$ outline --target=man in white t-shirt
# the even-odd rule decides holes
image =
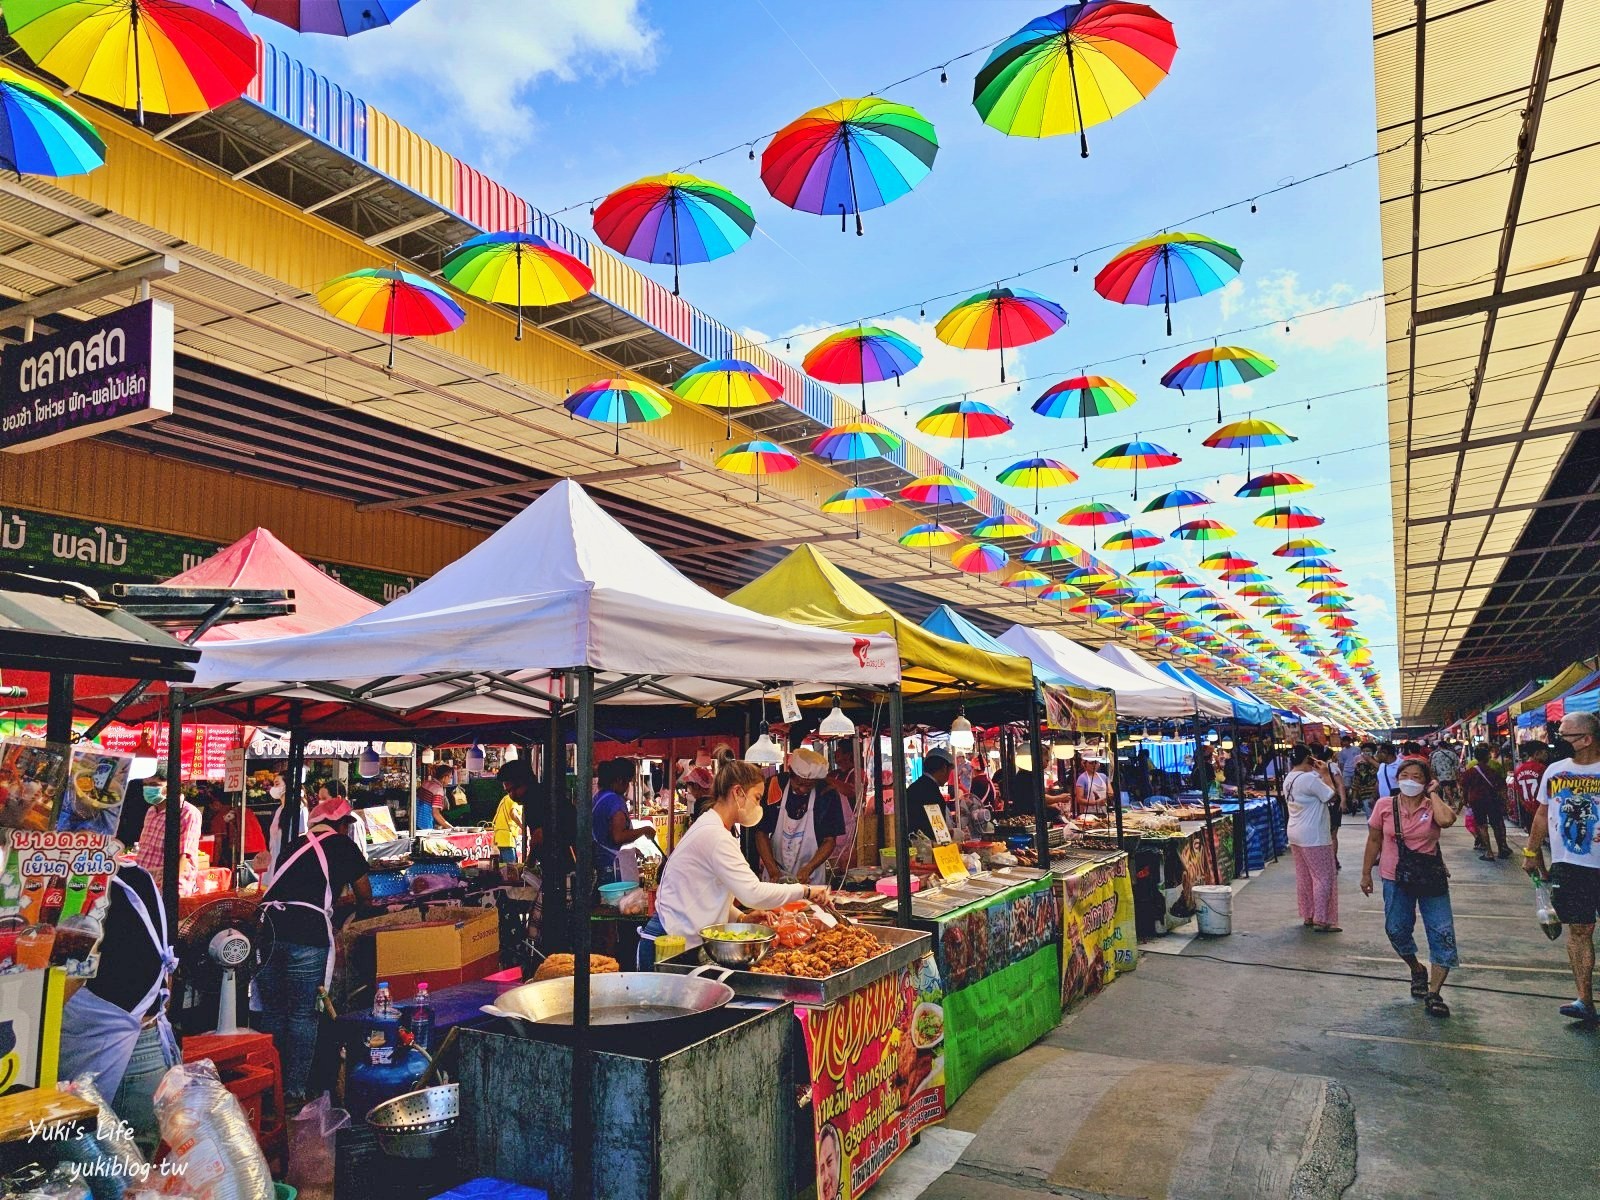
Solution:
[[[1541,779],[1538,796],[1539,808],[1535,813],[1524,858],[1524,869],[1535,876],[1546,874],[1542,848],[1547,835],[1551,846],[1551,864],[1548,874],[1556,916],[1567,928],[1567,953],[1578,991],[1578,999],[1560,1007],[1560,1014],[1588,1025],[1600,1024],[1593,995],[1594,929],[1600,910],[1600,717],[1588,712],[1572,712],[1562,717],[1558,734],[1574,748],[1571,757],[1549,765]]]
[[[1376,752],[1378,762],[1376,795],[1378,799],[1393,795],[1397,790],[1398,772],[1400,764],[1397,759],[1397,750],[1393,743],[1385,742],[1379,745]]]
[[[1084,758],[1084,768],[1075,781],[1074,794],[1075,808],[1078,813],[1103,813],[1107,810],[1109,795],[1109,782],[1106,776],[1099,774],[1099,761],[1093,758]]]

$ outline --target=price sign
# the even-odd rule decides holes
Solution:
[[[933,851],[934,863],[944,880],[960,883],[969,878],[969,873],[965,866],[959,848],[952,844],[935,846]]]
[[[779,696],[780,706],[783,722],[791,724],[800,722],[802,714],[793,686],[779,688]]]
[[[245,784],[245,751],[242,747],[226,751],[224,766],[224,790],[230,794],[243,792]]]

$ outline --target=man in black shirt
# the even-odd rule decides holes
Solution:
[[[347,801],[336,797],[320,804],[310,813],[308,835],[294,839],[284,848],[283,859],[260,906],[274,933],[272,952],[255,977],[261,1003],[260,1028],[274,1038],[281,1055],[285,1103],[304,1101],[317,1035],[317,992],[327,986],[332,972],[334,903],[348,887],[354,892],[359,910],[369,908],[372,902],[367,860],[348,834],[355,818]]]
[[[955,835],[954,822],[945,792],[952,770],[952,761],[942,750],[932,750],[923,758],[923,773],[907,787],[905,797],[908,808],[909,831],[913,834],[920,831],[931,840],[937,841],[927,812],[929,806],[937,806],[953,839]]]

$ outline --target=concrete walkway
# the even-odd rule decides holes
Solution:
[[[1532,919],[1532,890],[1516,862],[1480,863],[1462,828],[1446,834],[1462,967],[1445,990],[1455,1014],[1448,1021],[1426,1017],[1384,936],[1380,899],[1363,897],[1357,889],[1361,828],[1345,830],[1340,895],[1343,934],[1313,934],[1297,922],[1292,866],[1286,857],[1237,891],[1232,938],[1173,940],[1142,956],[1139,969],[1081,1008],[1027,1053],[986,1073],[952,1110],[939,1148],[955,1161],[934,1184],[894,1195],[936,1200],[1019,1200],[1023,1196],[1220,1198],[1345,1196],[1362,1200],[1525,1197],[1559,1200],[1600,1195],[1600,1034],[1567,1023],[1554,1010],[1574,994],[1562,944],[1547,941]]]

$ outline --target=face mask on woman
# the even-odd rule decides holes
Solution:
[[[1414,798],[1423,794],[1427,786],[1421,781],[1407,778],[1399,780],[1397,785],[1400,792],[1408,798]]]
[[[751,789],[745,792],[742,802],[737,812],[737,819],[740,826],[753,827],[760,824],[763,814],[763,807],[759,791]]]

